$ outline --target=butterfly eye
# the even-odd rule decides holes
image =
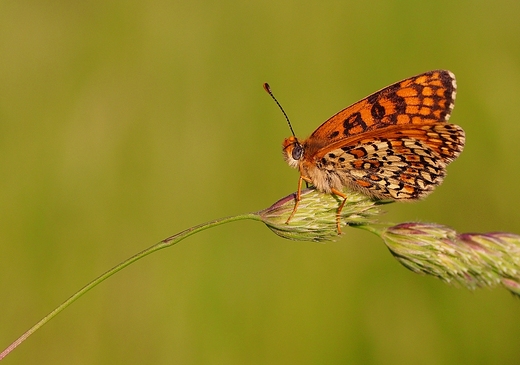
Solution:
[[[302,157],[303,153],[303,147],[297,142],[296,142],[292,151],[292,157],[294,160],[298,160]]]

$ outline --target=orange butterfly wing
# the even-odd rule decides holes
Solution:
[[[360,134],[394,125],[413,124],[425,124],[448,120],[453,108],[456,91],[455,77],[450,71],[442,70],[435,70],[409,78],[391,85],[342,110],[330,118],[314,131],[308,140],[317,140],[324,141],[328,144]]]

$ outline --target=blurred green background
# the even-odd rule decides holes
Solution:
[[[520,167],[520,2],[516,1],[327,1],[315,2],[286,1],[248,2],[234,1],[182,1],[0,2],[0,347],[4,347],[79,288],[120,261],[166,237],[198,223],[220,217],[262,209],[296,189],[298,175],[281,158],[281,143],[290,133],[281,113],[261,87],[267,80],[288,113],[299,137],[306,137],[330,115],[374,91],[403,78],[436,68],[448,68],[457,75],[458,95],[452,121],[464,127],[467,135],[466,150],[450,168],[446,182],[422,203],[388,205],[386,219],[393,222],[418,221],[443,223],[463,232],[507,231],[520,234],[518,218]],[[275,236],[259,222],[244,221],[206,231],[132,265],[86,295],[25,342],[6,359],[5,364],[516,364],[520,363],[520,302],[501,289],[470,292],[407,271],[394,260],[380,240],[366,232],[348,228],[337,242],[324,244],[293,242]]]

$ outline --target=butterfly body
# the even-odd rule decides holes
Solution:
[[[449,71],[435,70],[406,79],[382,89],[335,114],[314,131],[309,138],[301,141],[294,136],[285,139],[283,145],[284,158],[290,166],[299,170],[300,176],[295,209],[299,200],[302,181],[313,184],[320,191],[346,197],[342,191],[346,187],[376,198],[407,201],[420,199],[433,191],[444,180],[447,165],[461,154],[465,141],[464,131],[458,126],[447,122],[453,109],[456,92],[455,76]],[[343,207],[344,201],[338,211]]]

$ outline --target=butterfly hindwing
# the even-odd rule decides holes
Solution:
[[[375,197],[397,200],[409,200],[418,199],[427,195],[442,182],[446,172],[446,166],[461,153],[464,143],[464,131],[456,125],[435,123],[412,128],[385,130],[378,134],[374,133],[362,138],[357,138],[355,143],[351,137],[345,144],[335,143],[333,148],[320,150],[316,157],[316,168],[326,175],[330,181],[341,180],[342,184]]]

